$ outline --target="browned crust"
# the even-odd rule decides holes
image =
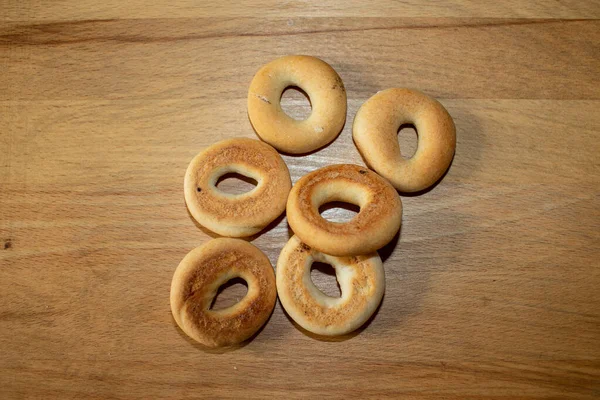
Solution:
[[[297,193],[298,205],[305,213],[305,217],[308,223],[333,235],[352,236],[365,232],[372,225],[389,213],[396,211],[399,200],[398,196],[394,190],[390,188],[389,184],[375,173],[366,168],[361,168],[355,165],[341,165],[325,167],[305,181],[300,182]],[[361,207],[360,212],[350,221],[344,224],[327,222],[312,206],[312,199],[320,184],[334,180],[341,182],[348,186],[353,185],[360,186],[362,190],[369,192],[371,197],[377,201],[370,201],[366,206]]]
[[[372,268],[368,261],[368,257],[362,256],[347,257],[357,274],[353,281],[352,292],[349,299],[343,307],[335,308],[325,307],[314,300],[306,287],[301,285],[305,262],[308,256],[314,254],[314,249],[305,251],[302,247],[298,247],[287,260],[288,264],[284,270],[284,278],[292,284],[297,285],[294,289],[289,291],[293,301],[299,308],[305,319],[320,326],[325,327],[344,325],[351,319],[363,311],[369,300],[365,294],[371,292],[371,288],[375,288],[376,280],[371,270]]]
[[[267,144],[254,139],[236,138],[216,143],[203,151],[191,162],[186,173],[186,181],[184,186],[186,202],[190,211],[196,220],[210,229],[217,229],[221,227],[240,228],[242,235],[256,233],[267,225],[283,212],[291,184],[289,172],[285,163],[276,151]],[[228,198],[217,193],[210,183],[210,177],[216,169],[234,164],[254,171],[261,176],[263,181],[250,195],[233,198]],[[239,236],[225,232],[216,232],[229,236]]]
[[[250,337],[266,322],[274,307],[276,296],[275,279],[273,269],[267,257],[254,246],[247,242],[237,239],[220,238],[211,241],[189,253],[180,264],[174,276],[171,289],[171,307],[175,319],[184,332],[204,345],[212,347],[236,344]],[[212,311],[209,308],[219,284],[239,275],[248,282],[248,294],[237,304],[225,310]]]
[[[389,183],[374,172],[358,165],[345,164],[329,166],[310,173],[299,180],[294,186],[288,199],[287,211],[289,223],[296,234],[305,242],[326,254],[337,255],[349,255],[364,254],[375,250],[383,246],[392,239],[400,226],[402,207],[400,198],[395,190]],[[350,221],[346,223],[338,223],[330,222],[321,217],[312,200],[316,192],[320,190],[321,184],[335,181],[343,183],[347,186],[354,186],[367,193],[371,200],[360,208],[360,212]]]
[[[302,243],[297,237],[293,237],[287,244],[278,261],[277,270],[277,279],[278,293],[283,305],[291,316],[306,329],[319,334],[331,334],[335,335],[347,333],[363,324],[375,310],[381,299],[384,289],[384,281],[383,270],[379,257],[375,252],[367,255],[333,258],[339,260],[343,264],[351,267],[354,271],[350,292],[343,295],[348,298],[341,304],[334,306],[327,306],[316,301],[310,291],[303,283],[306,262],[309,257],[315,257],[319,252]]]

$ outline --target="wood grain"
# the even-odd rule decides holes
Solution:
[[[0,398],[275,398],[588,399],[600,397],[600,289],[600,1],[469,1],[287,2],[157,2],[26,1],[0,0],[0,215]],[[401,85],[420,89],[439,98],[456,121],[458,141],[455,159],[445,178],[431,190],[418,196],[404,196],[403,226],[398,239],[380,251],[386,270],[386,294],[380,309],[367,326],[352,335],[334,339],[317,338],[293,324],[278,304],[268,324],[253,340],[236,349],[209,351],[187,339],[170,316],[169,287],[173,271],[186,252],[211,237],[192,222],[182,197],[183,175],[188,162],[201,148],[226,137],[255,137],[247,117],[245,94],[255,70],[273,58],[291,52],[323,57],[340,73],[348,90],[348,121],[339,138],[327,148],[303,157],[284,156],[294,181],[318,167],[341,162],[363,163],[351,139],[351,121],[359,106],[378,90]],[[291,232],[283,217],[253,241],[274,263]],[[308,111],[304,97],[292,93],[285,100],[291,115]],[[222,292],[218,305],[236,300],[246,290],[241,285]],[[320,275],[316,282],[335,293],[335,280]],[[349,210],[328,210],[330,218],[347,217]]]
[[[65,0],[55,1],[32,1],[0,0],[4,12],[0,19],[10,21],[19,20],[36,21],[59,20],[115,19],[134,18],[138,19],[161,18],[203,17],[208,15],[215,17],[293,17],[352,17],[356,16],[375,17],[405,16],[410,17],[487,17],[554,18],[599,18],[600,0],[550,0],[531,2],[480,0],[441,0],[430,2],[415,0],[398,1],[394,0],[377,0],[373,2],[341,2],[334,0],[325,0],[317,2],[304,2],[268,0],[224,0],[217,2],[205,2],[194,0],[181,0],[177,2],[162,0],[156,0],[151,7],[144,0],[130,0],[126,5],[117,0],[108,0],[100,3],[90,0],[83,0],[75,2]]]

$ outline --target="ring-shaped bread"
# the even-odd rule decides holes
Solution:
[[[292,55],[279,58],[263,66],[255,75],[250,85],[248,96],[248,112],[249,118],[256,132],[261,139],[283,152],[294,154],[306,153],[324,146],[334,140],[343,128],[346,117],[347,99],[344,85],[338,74],[329,64],[315,57],[300,55]],[[295,120],[284,112],[279,101],[284,91],[287,87],[297,87],[303,90],[309,97],[312,109],[309,117],[303,120]]]
[[[356,165],[343,164],[328,166],[314,171],[301,178],[293,187],[288,198],[286,211],[288,222],[295,234],[305,243],[311,247],[329,255],[340,256],[367,254],[382,247],[392,240],[400,227],[402,212],[402,202],[396,190],[384,179],[369,169]],[[324,204],[337,201],[349,203],[360,206],[360,211],[352,220],[342,223],[328,221],[320,215],[319,208]]]
[[[284,211],[291,184],[288,168],[278,152],[267,144],[256,139],[236,138],[218,142],[210,146],[197,155],[190,163],[186,172],[184,182],[184,193],[187,206],[191,214],[197,222],[219,235],[233,237],[250,236],[260,231],[279,216]],[[226,193],[216,187],[218,179],[227,173],[237,173],[255,179],[258,185],[248,192],[237,195]]]
[[[381,91],[370,98],[361,106],[355,117],[353,125],[353,139],[358,149],[369,167],[391,182],[394,187],[402,192],[413,192],[423,190],[434,184],[447,170],[455,153],[456,137],[455,125],[452,118],[444,107],[436,100],[416,90],[394,88]],[[405,159],[401,154],[397,136],[399,127],[405,124],[412,124],[416,129],[418,136],[417,150],[411,158]]]
[[[376,252],[365,255],[344,257],[336,257],[324,254],[302,243],[297,236],[293,236],[281,252],[277,265],[276,278],[278,295],[282,305],[291,318],[308,331],[322,335],[342,335],[353,331],[365,323],[375,311],[380,303],[385,289],[385,276],[381,259]],[[311,278],[311,266],[315,262],[329,263],[335,270],[341,293],[339,298],[327,296],[314,285]]]
[[[170,295],[170,303],[173,317],[181,329],[191,338],[209,347],[227,346],[239,343],[249,338],[258,331],[267,320],[272,312],[276,301],[276,291],[275,274],[268,258],[255,246],[241,239],[219,238],[210,241],[196,248],[186,255],[177,268],[173,276]],[[243,299],[228,308],[216,310],[210,308],[220,286],[235,278],[240,278],[246,281],[248,289]]]

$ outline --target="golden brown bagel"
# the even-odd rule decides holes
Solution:
[[[345,124],[347,100],[346,93],[342,80],[333,68],[318,58],[300,55],[293,55],[279,58],[263,66],[255,75],[250,85],[248,96],[248,114],[255,131],[261,139],[281,151],[294,154],[306,153],[319,148],[333,141]],[[304,90],[310,99],[312,110],[309,118],[299,121],[290,117],[281,108],[280,101],[283,91],[292,85]]]
[[[336,256],[366,254],[381,248],[391,240],[399,229],[401,224],[402,204],[398,193],[386,180],[367,168],[356,165],[344,164],[328,166],[312,172],[301,178],[293,187],[288,198],[287,207],[287,216],[289,224],[294,232],[304,243],[324,253]],[[361,210],[350,222],[340,223],[327,221],[319,214],[319,207],[328,202],[340,201],[358,205]]]
[[[456,143],[455,125],[447,110],[436,100],[416,90],[402,89],[387,89],[376,94],[366,101],[357,112],[353,125],[353,138],[357,147],[368,165],[382,176],[390,181],[395,188],[403,192],[413,192],[425,189],[433,184],[442,176],[449,166],[454,154]],[[404,124],[414,124],[418,134],[418,145],[415,153],[409,160],[402,157],[397,137],[399,127]]]
[[[351,332],[365,323],[376,309],[382,298],[385,287],[384,269],[379,255],[375,252],[366,255],[345,257],[334,257],[315,250],[300,241],[297,236],[293,236],[283,249],[278,260],[276,278],[278,295],[282,305],[291,318],[306,330],[322,335],[341,335]],[[311,266],[314,261],[328,263],[334,267],[341,292],[341,297],[337,298],[325,295],[315,286],[311,279]]]
[[[190,163],[185,175],[184,191],[187,207],[196,221],[212,231],[224,236],[240,237],[253,235],[264,228],[284,211],[291,184],[288,168],[277,151],[267,144],[258,140],[242,138],[219,141],[199,153]],[[233,195],[221,191],[215,186],[218,178],[232,171],[254,179],[259,183],[254,189],[239,195]]]
[[[209,347],[226,346],[242,342],[252,336],[266,322],[274,307],[276,299],[276,284],[273,269],[268,259],[258,248],[242,239],[218,238],[196,248],[186,255],[175,271],[171,285],[170,302],[173,316],[178,325],[188,336]],[[244,279],[248,286],[247,294],[239,303],[221,310],[210,310],[211,304],[220,286],[237,277]]]

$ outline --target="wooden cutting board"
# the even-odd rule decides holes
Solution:
[[[600,397],[600,2],[596,0],[496,1],[489,0],[296,2],[227,0],[209,4],[198,1],[62,1],[0,0],[0,398],[280,398],[559,399]],[[351,122],[359,106],[376,91],[391,87],[415,87],[439,99],[456,121],[458,141],[455,159],[445,178],[429,191],[417,196],[403,196],[403,225],[398,239],[381,251],[386,271],[386,295],[378,312],[362,330],[341,338],[318,338],[294,325],[278,304],[268,324],[252,341],[232,350],[207,350],[189,340],[175,325],[169,309],[169,286],[174,269],[188,251],[211,238],[190,219],[183,198],[183,175],[189,161],[202,148],[226,137],[256,137],[247,118],[246,98],[249,81],[260,66],[284,54],[310,54],[326,60],[341,74],[348,92],[348,118],[342,134],[330,146],[304,157],[285,156],[294,181],[311,170],[333,163],[363,163],[351,139]],[[253,241],[274,263],[291,233],[284,218]],[[287,91],[282,102],[290,114],[299,116],[311,110],[304,96]],[[224,290],[217,302],[229,305],[245,293],[240,285]],[[316,271],[314,279],[326,292],[336,291],[335,277]],[[402,131],[398,137],[407,153],[416,146],[415,132]],[[352,211],[331,209],[328,218],[347,218]],[[231,191],[244,185],[227,182]]]

